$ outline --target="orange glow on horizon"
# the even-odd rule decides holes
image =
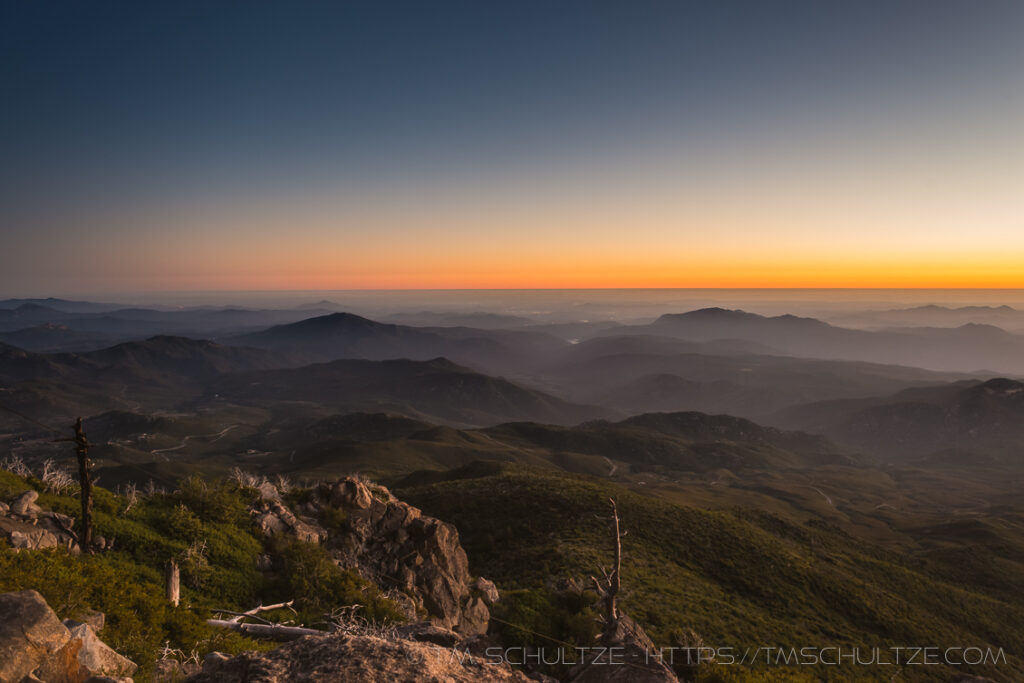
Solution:
[[[270,290],[563,289],[756,288],[809,289],[1007,289],[1024,288],[1024,255],[987,259],[980,257],[904,260],[895,258],[860,261],[809,259],[731,258],[712,255],[654,262],[603,260],[561,261],[555,254],[546,259],[473,258],[466,261],[398,258],[372,254],[362,258],[331,258],[335,255],[323,253],[303,259],[296,254],[286,259],[249,259],[245,270],[215,273],[201,267],[190,273],[145,273],[146,287],[173,290]]]

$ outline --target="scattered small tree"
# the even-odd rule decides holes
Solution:
[[[59,495],[64,493],[73,485],[74,481],[72,475],[65,469],[58,466],[53,459],[48,459],[44,461],[40,478],[48,490]]]
[[[0,463],[0,469],[5,470],[24,478],[32,477],[32,472],[21,456],[11,453],[4,458]]]
[[[123,513],[129,512],[138,503],[139,495],[138,489],[136,484],[132,482],[123,487],[121,492],[127,502]]]

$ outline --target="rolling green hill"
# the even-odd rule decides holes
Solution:
[[[559,601],[558,580],[571,578],[580,585],[610,559],[611,543],[606,522],[608,496],[616,498],[624,529],[623,609],[643,623],[657,645],[668,646],[684,642],[686,629],[694,629],[706,645],[716,648],[821,647],[959,646],[1003,647],[1010,661],[1001,667],[977,667],[969,670],[1006,682],[1023,666],[1024,598],[1004,584],[994,586],[989,576],[962,570],[958,554],[902,551],[862,541],[820,521],[794,522],[751,508],[710,511],[658,500],[607,481],[554,471],[481,463],[445,474],[410,475],[398,486],[397,495],[457,525],[473,571],[523,591],[506,606],[506,620],[535,631],[566,624],[554,612]],[[975,553],[988,549],[975,564],[997,559],[1005,582],[1024,580],[1024,525],[972,547]],[[807,677],[796,680],[889,681],[896,667],[755,667],[774,681],[783,671]],[[965,668],[908,667],[903,680],[946,681]],[[945,537],[965,552],[974,530],[962,528],[945,531]],[[571,638],[571,631],[541,633]],[[1001,542],[1004,550],[997,555],[993,549]],[[738,673],[725,666],[721,675]],[[538,640],[520,631],[519,638]],[[710,677],[714,665],[701,674]]]

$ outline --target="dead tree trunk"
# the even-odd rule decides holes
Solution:
[[[606,595],[606,612],[610,624],[618,621],[617,598],[620,588],[621,550],[621,541],[620,522],[615,501],[609,498],[612,510],[612,515],[614,546],[614,567],[609,578],[608,589]]]
[[[82,552],[92,552],[93,529],[92,516],[92,486],[91,463],[88,457],[89,442],[84,434],[82,426],[82,418],[78,417],[74,425],[74,437],[60,439],[56,441],[69,441],[74,443],[79,467],[79,477],[82,513],[81,520],[81,528],[78,541]]]
[[[604,617],[606,629],[613,629],[618,621],[619,617],[617,606],[617,597],[620,590],[621,548],[621,539],[622,535],[615,499],[608,498],[612,511],[611,519],[614,545],[614,562],[611,572],[602,569],[603,576],[600,581],[592,575],[591,579],[604,603]]]
[[[180,570],[176,560],[172,559],[167,562],[165,574],[166,586],[166,596],[171,605],[177,607],[180,600]]]

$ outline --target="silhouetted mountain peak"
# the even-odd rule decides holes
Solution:
[[[692,311],[680,314],[664,314],[655,321],[654,325],[675,324],[748,325],[770,324],[785,327],[805,327],[810,326],[826,328],[831,326],[820,320],[788,314],[772,317],[765,316],[736,309],[727,309],[712,307]]]
[[[982,323],[975,323],[971,322],[960,326],[957,329],[969,334],[983,334],[995,337],[1011,337],[1012,335],[1002,328],[994,325]]]
[[[656,319],[655,324],[672,323],[683,321],[748,321],[764,319],[764,316],[736,309],[726,309],[718,307],[710,307],[679,314],[665,314]]]
[[[967,391],[984,392],[990,395],[1003,396],[1012,396],[1024,398],[1024,383],[1019,381],[1006,378],[994,378],[983,383]]]
[[[339,312],[311,318],[291,324],[276,326],[272,329],[288,328],[296,330],[321,330],[333,328],[351,329],[355,328],[378,329],[385,327],[393,327],[348,312]]]

